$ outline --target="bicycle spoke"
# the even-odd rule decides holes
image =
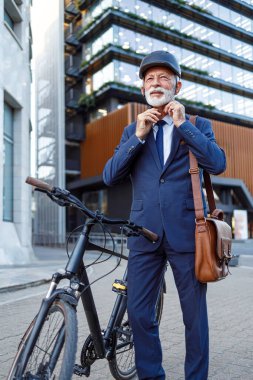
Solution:
[[[59,333],[64,327],[64,318],[62,314],[58,312],[59,313],[53,313],[47,317],[41,332],[37,340],[36,344],[29,360],[27,364],[27,369],[28,373],[33,374],[33,376],[37,376],[44,375],[49,376],[45,378],[47,378],[51,375],[50,364],[49,366],[51,360],[53,351],[59,335]]]

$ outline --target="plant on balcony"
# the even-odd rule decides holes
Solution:
[[[93,93],[89,95],[85,94],[84,93],[80,95],[78,102],[78,105],[84,107],[86,110],[91,108],[95,107],[96,104],[95,97],[96,92],[93,92]]]
[[[211,105],[212,104],[206,104],[202,102],[198,101],[193,101],[188,99],[182,98],[177,98],[177,100],[185,105],[190,105],[197,106],[202,108],[206,108],[207,109],[212,110],[216,109],[216,107]]]
[[[190,7],[196,10],[201,13],[205,13],[208,14],[213,15],[212,12],[211,12],[208,10],[204,9],[199,6],[195,4],[188,4]]]
[[[80,0],[74,0],[74,3],[77,10],[79,10],[79,8],[81,4],[82,1]]]
[[[98,52],[91,56],[89,60],[86,60],[82,61],[81,66],[82,67],[86,66],[88,64],[94,59],[105,52],[105,51],[111,47],[115,47],[119,50],[125,53],[126,52],[135,54],[140,56],[140,61],[143,57],[143,55],[144,54],[138,53],[134,50],[129,48],[127,49],[122,48],[122,46],[120,45],[109,43],[105,45],[98,51]]]
[[[93,20],[88,23],[88,24],[83,27],[78,31],[77,36],[78,39],[82,36],[83,32],[84,32],[90,28],[101,16],[104,13],[102,13],[100,14],[92,19]],[[106,10],[112,9],[114,9],[110,7]]]
[[[121,88],[127,90],[127,92],[137,92],[141,95],[140,88],[136,86],[127,85],[121,82],[115,81],[109,81],[105,83],[97,90],[97,92],[102,90],[108,86],[112,85],[116,85],[116,86]]]
[[[99,51],[91,56],[89,60],[86,60],[82,61],[80,67],[83,67],[90,63],[90,61],[94,59],[101,54],[107,49],[112,46],[117,46],[110,43],[109,43],[105,45],[99,50]]]
[[[183,0],[173,0],[175,1],[181,5],[189,6],[189,7],[194,9],[201,13],[204,13],[212,15],[212,11],[211,13],[210,11],[203,8],[197,5],[193,4],[189,4],[187,1]]]
[[[97,94],[105,89],[109,86],[115,85],[120,88],[129,93],[141,93],[139,87],[126,85],[121,82],[114,81],[110,81],[105,83],[98,89],[98,90],[89,95],[85,94],[83,94],[80,96],[78,104],[84,107],[87,111],[87,109],[95,107],[96,103],[96,99]],[[206,104],[202,102],[189,100],[184,98],[177,98],[177,100],[181,102],[185,105],[190,105],[212,110],[216,109],[216,107],[209,104]]]
[[[180,65],[181,69],[193,72],[194,73],[201,75],[209,76],[210,75],[208,71],[204,70],[202,70],[190,67],[191,66]]]
[[[87,65],[93,60],[97,57],[101,55],[108,49],[111,47],[115,47],[123,53],[131,53],[140,57],[140,61],[144,56],[144,55],[140,53],[138,53],[134,50],[129,48],[130,49],[123,49],[122,46],[114,44],[108,43],[110,44],[107,44],[95,54],[91,56],[90,60],[86,60],[82,61],[81,66],[82,67],[86,66]],[[191,71],[192,72],[201,75],[209,76],[209,72],[207,71],[194,68],[190,67],[191,66],[180,65],[183,70]]]
[[[121,13],[123,15],[127,15],[128,17],[141,22],[147,24],[147,26],[152,26],[158,28],[162,28],[163,30],[167,30],[180,36],[184,38],[193,40],[206,44],[210,46],[214,46],[213,45],[210,41],[205,40],[201,40],[195,37],[190,36],[185,33],[183,33],[176,29],[170,28],[172,27],[164,26],[163,24],[149,20],[130,12],[125,13],[123,10],[118,9],[117,12]],[[77,38],[80,38],[82,34],[92,26],[104,13],[102,13],[96,17],[89,23],[81,29],[79,31],[77,34]],[[115,11],[116,10],[112,7],[107,8],[107,12],[113,10],[111,11]]]

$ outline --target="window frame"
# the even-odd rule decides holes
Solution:
[[[8,102],[4,101],[4,117],[3,140],[4,153],[3,174],[3,209],[2,220],[5,222],[14,222],[14,127],[15,109]],[[6,183],[5,182],[5,175],[6,169],[10,178],[10,189],[11,195],[6,202],[5,192],[6,188],[5,187]],[[6,133],[6,109],[9,109],[11,116],[11,133]],[[7,158],[6,152],[6,148],[8,144],[11,148],[11,154]],[[8,159],[9,163],[9,167],[6,163]]]

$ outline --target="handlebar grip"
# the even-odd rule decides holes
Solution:
[[[153,242],[157,242],[159,240],[159,236],[155,233],[143,227],[141,229],[141,234],[145,236],[148,239]]]
[[[51,192],[53,189],[54,188],[47,183],[38,179],[31,177],[27,177],[25,182],[28,184],[40,189],[45,190]]]

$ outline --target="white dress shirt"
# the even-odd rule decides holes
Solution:
[[[172,137],[173,127],[174,125],[173,120],[170,116],[166,115],[163,119],[166,123],[163,127],[163,140],[164,160],[164,164],[165,164],[169,156],[171,149]],[[153,128],[154,137],[156,140],[156,135],[158,130],[158,126],[155,124],[154,123]]]

